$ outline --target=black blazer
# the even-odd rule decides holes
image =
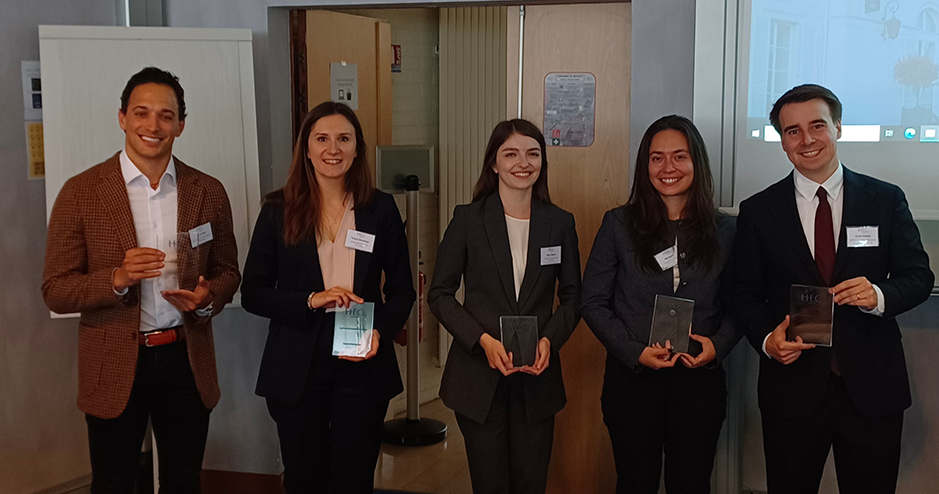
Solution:
[[[479,423],[485,422],[501,373],[491,368],[478,340],[485,333],[500,339],[499,317],[505,315],[537,315],[540,336],[550,339],[551,353],[549,365],[540,376],[521,374],[525,395],[527,418],[533,422],[554,414],[562,409],[566,401],[558,352],[571,335],[580,319],[578,310],[581,284],[578,243],[573,215],[555,206],[532,201],[526,272],[516,301],[512,259],[503,207],[497,192],[482,200],[457,207],[438,250],[433,282],[428,294],[430,309],[454,338],[441,382],[440,397],[448,407]],[[561,246],[561,264],[540,266],[542,247]],[[463,279],[465,287],[463,305],[454,297]],[[556,287],[560,305],[552,312]]]
[[[585,321],[607,350],[607,372],[618,365],[637,373],[646,368],[639,363],[639,356],[649,343],[655,298],[659,294],[695,300],[692,327],[693,333],[709,337],[714,345],[717,357],[707,367],[717,367],[739,341],[741,334],[734,323],[730,305],[732,278],[730,267],[735,228],[734,219],[726,214],[718,213],[719,260],[710,270],[688,264],[682,252],[679,258],[680,283],[677,290],[673,291],[673,274],[671,269],[650,274],[641,268],[635,255],[635,240],[623,225],[630,206],[621,206],[606,213],[596,237],[585,269],[582,308]],[[692,340],[689,353],[697,355],[701,350],[700,344]],[[682,249],[684,230],[677,228],[678,244]]]
[[[904,195],[899,187],[844,169],[843,214],[831,285],[863,275],[883,291],[885,306],[884,316],[870,315],[853,306],[834,306],[833,348],[820,347],[802,352],[798,360],[787,366],[767,357],[762,350],[764,338],[789,314],[790,284],[825,285],[809,248],[798,213],[792,174],[740,204],[737,226],[735,277],[735,298],[737,318],[751,344],[760,355],[759,404],[763,412],[796,418],[807,418],[820,410],[830,373],[831,351],[835,352],[846,388],[852,401],[861,413],[869,417],[883,416],[904,410],[912,404],[900,332],[895,316],[925,301],[933,288],[934,277]],[[846,247],[846,229],[850,226],[879,226],[879,247],[851,248]]]
[[[315,345],[319,331],[332,331],[333,316],[322,310],[309,310],[306,299],[311,292],[325,290],[315,239],[288,248],[284,245],[283,236],[284,198],[281,190],[266,197],[256,224],[246,262],[242,287],[242,305],[249,312],[271,319],[268,336],[261,362],[256,390],[256,394],[287,404],[297,404],[303,391],[313,359]],[[403,391],[393,343],[394,337],[404,325],[416,296],[412,283],[406,238],[400,214],[392,196],[377,190],[371,204],[355,206],[355,229],[376,235],[372,253],[357,251],[355,257],[353,292],[367,301],[375,303],[374,325],[381,335],[378,354],[372,359],[354,364],[363,367],[373,396],[377,399],[389,399]],[[382,272],[385,276],[385,284],[381,284]]]

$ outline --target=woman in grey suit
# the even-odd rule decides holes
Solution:
[[[708,493],[714,454],[726,407],[726,383],[721,363],[742,336],[733,325],[729,308],[731,251],[735,232],[733,218],[716,211],[712,199],[712,180],[704,141],[689,119],[673,115],[656,120],[645,133],[639,148],[633,185],[628,203],[606,213],[585,268],[582,309],[585,321],[608,351],[602,396],[603,417],[611,438],[618,477],[616,493],[658,493],[663,447],[665,452],[665,482],[668,493]],[[656,295],[694,300],[689,349],[683,353],[649,342]]]
[[[548,190],[546,146],[542,133],[530,122],[518,119],[497,124],[485,152],[483,170],[475,187],[473,203],[457,207],[438,250],[434,277],[428,298],[431,310],[456,340],[451,347],[439,394],[445,404],[455,411],[464,439],[474,493],[544,493],[553,437],[554,416],[566,403],[558,352],[579,322],[580,281],[580,259],[573,215],[551,204]],[[531,346],[518,345],[525,356],[505,349],[514,341],[500,342],[500,320],[504,316],[535,316],[538,334],[531,337]],[[463,304],[455,298],[462,280],[465,287]],[[556,292],[561,305],[553,309]]]

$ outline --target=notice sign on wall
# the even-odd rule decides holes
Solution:
[[[24,119],[28,121],[37,121],[42,120],[41,76],[40,61],[21,61],[22,83],[24,107]]]
[[[28,179],[41,179],[45,177],[44,162],[43,127],[42,122],[27,122],[26,125],[28,160]]]
[[[340,62],[338,63],[330,63],[331,99],[333,102],[337,102],[345,104],[353,110],[358,110],[358,101],[359,97],[358,82],[357,64],[353,63]]]
[[[587,147],[593,143],[595,134],[595,111],[596,79],[594,75],[589,73],[550,73],[545,77],[544,96],[544,137],[549,146]]]

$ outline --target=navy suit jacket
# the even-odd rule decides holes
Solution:
[[[284,192],[276,191],[266,198],[256,224],[245,266],[242,288],[242,306],[249,312],[271,319],[268,336],[261,362],[256,390],[256,394],[287,404],[297,404],[302,394],[313,362],[314,350],[319,332],[332,330],[333,316],[322,310],[309,310],[306,299],[311,292],[325,290],[315,239],[287,247],[283,241]],[[375,304],[374,325],[380,334],[379,350],[374,358],[355,364],[362,367],[372,395],[377,399],[387,400],[403,391],[393,343],[394,337],[403,326],[410,312],[416,296],[412,281],[406,236],[397,206],[389,194],[376,191],[372,203],[354,207],[356,230],[376,235],[372,253],[357,251],[355,256],[353,292],[365,300]],[[384,272],[385,282],[381,283]]]
[[[677,290],[673,290],[673,269],[650,273],[641,268],[635,254],[635,239],[625,226],[626,215],[630,214],[629,206],[620,206],[607,212],[595,239],[584,273],[582,308],[584,319],[607,351],[607,372],[643,372],[645,368],[638,359],[649,343],[656,294],[694,299],[692,333],[710,337],[717,356],[705,367],[717,368],[742,337],[734,323],[731,311],[732,255],[735,227],[733,218],[720,212],[717,217],[719,256],[714,266],[708,268],[686,262],[684,252],[678,258],[680,281]],[[701,344],[692,339],[688,352],[695,356],[701,352]],[[686,232],[681,228],[677,228],[679,249],[683,249]],[[666,249],[671,243],[660,246]]]
[[[880,288],[884,295],[885,313],[881,316],[868,314],[853,305],[835,306],[832,348],[819,347],[802,352],[798,360],[787,366],[767,357],[762,350],[763,339],[789,314],[790,284],[825,285],[809,248],[798,213],[792,174],[741,203],[737,224],[734,300],[738,322],[751,344],[760,355],[759,404],[763,412],[794,418],[807,418],[821,409],[830,373],[831,351],[837,356],[843,380],[853,404],[867,417],[878,417],[902,411],[912,404],[900,332],[895,317],[925,301],[933,288],[934,277],[903,192],[900,187],[844,169],[843,214],[831,286],[862,275]],[[846,228],[853,226],[878,226],[879,247],[847,248]]]
[[[499,317],[505,315],[537,315],[540,337],[547,337],[551,345],[550,365],[538,376],[522,374],[527,418],[533,422],[557,413],[566,403],[559,352],[580,321],[579,307],[581,283],[578,243],[573,215],[555,206],[532,202],[526,271],[516,300],[512,258],[503,206],[497,192],[483,199],[457,208],[438,249],[433,282],[428,295],[429,308],[454,338],[441,382],[440,397],[448,407],[479,423],[485,423],[501,375],[500,371],[491,368],[478,340],[485,333],[500,339]],[[541,266],[540,248],[561,245],[561,263]],[[455,296],[462,279],[465,287],[463,304]],[[554,310],[555,288],[560,304]]]

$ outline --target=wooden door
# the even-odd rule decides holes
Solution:
[[[627,3],[568,5],[539,5],[526,7],[523,62],[522,116],[542,127],[544,123],[544,78],[550,73],[591,73],[596,80],[595,139],[588,147],[548,147],[547,154],[550,163],[549,186],[553,202],[575,215],[582,263],[586,261],[605,212],[627,201],[629,173],[629,119],[631,8]],[[568,404],[556,417],[555,438],[548,483],[548,493],[609,493],[615,490],[615,473],[609,437],[600,412],[600,397],[606,351],[583,322],[561,352]],[[507,117],[514,118],[517,112],[518,74],[518,8],[509,8],[509,41]]]
[[[390,23],[380,19],[321,10],[293,11],[291,16],[292,62],[295,134],[304,113],[320,103],[331,99],[330,82],[330,63],[357,64],[358,80],[358,108],[355,112],[360,121],[368,148],[368,160],[374,180],[375,174],[375,146],[392,144],[391,64],[392,60]]]

